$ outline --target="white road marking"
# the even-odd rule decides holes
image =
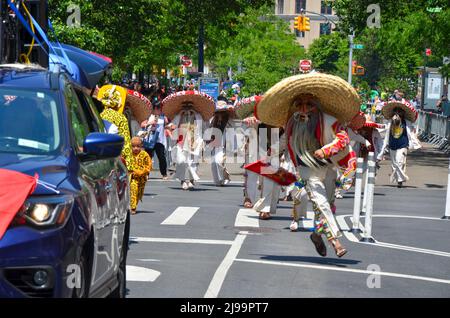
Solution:
[[[135,266],[127,265],[126,268],[126,279],[127,281],[148,282],[153,282],[159,277],[161,273],[158,271],[151,269],[148,268]]]
[[[349,241],[357,243],[364,244],[372,246],[376,246],[389,248],[420,253],[438,256],[450,257],[450,253],[441,251],[419,248],[410,246],[388,243],[375,240],[375,242],[373,243],[360,242],[354,234],[350,232],[347,224],[344,217],[350,217],[350,221],[353,222],[353,217],[349,215],[340,215],[336,219],[343,233]],[[403,218],[415,218],[435,220],[442,220],[440,219],[423,217],[407,216],[397,216]],[[364,233],[364,226],[360,223],[360,228]],[[389,215],[385,217],[396,217],[395,215]],[[383,215],[377,215],[377,217],[384,217]],[[365,218],[362,215],[361,218]]]
[[[175,243],[196,244],[202,244],[223,245],[232,245],[234,241],[224,240],[215,240],[195,239],[191,239],[169,238],[161,238],[139,237],[130,237],[130,240],[136,242],[145,242],[166,243]]]
[[[156,259],[137,259],[137,261],[148,262],[160,262],[160,260]]]
[[[355,235],[353,233],[349,232],[350,230],[344,218],[345,218],[345,215],[341,216],[337,216],[336,219],[337,223],[338,223],[341,230],[344,235],[348,240],[352,242],[359,243],[359,241]]]
[[[228,252],[222,262],[217,269],[209,286],[203,298],[217,298],[221,288],[229,269],[236,258],[248,233],[248,232],[244,231],[239,232],[234,241]]]
[[[235,220],[235,227],[259,227],[259,221],[258,214],[255,210],[251,209],[239,209],[238,213]]]
[[[426,217],[416,216],[398,215],[376,214],[378,215],[373,215],[373,217],[393,218],[406,218],[415,219],[432,220],[441,221],[445,221],[440,218]]]
[[[186,225],[186,224],[193,216],[199,209],[199,207],[182,207],[180,206],[172,212],[172,214],[164,220],[161,224],[164,225]]]
[[[438,283],[450,284],[450,280],[439,279],[437,278],[419,276],[388,272],[376,272],[367,270],[353,269],[337,267],[325,266],[316,265],[300,264],[294,264],[286,262],[272,261],[259,260],[243,259],[235,259],[235,261],[241,262],[256,263],[270,265],[287,266],[304,268],[325,270],[345,272],[373,275],[378,274],[376,275],[384,276],[410,279],[415,280],[419,280]]]
[[[302,220],[299,221],[299,228],[307,229],[308,230],[314,228],[314,220],[315,216],[314,212],[308,211],[306,214],[306,219]]]

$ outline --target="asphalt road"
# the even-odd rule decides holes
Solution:
[[[399,189],[381,185],[375,190],[373,228],[372,233],[377,243],[361,243],[356,236],[344,231],[345,235],[342,241],[349,251],[342,259],[337,258],[329,246],[327,258],[318,255],[308,237],[310,233],[306,228],[296,232],[289,232],[291,202],[280,202],[277,213],[272,220],[258,221],[257,214],[242,209],[242,187],[238,182],[219,188],[207,182],[201,182],[193,192],[182,191],[178,182],[152,179],[147,184],[144,200],[138,207],[138,214],[132,217],[131,230],[132,239],[128,259],[128,297],[173,298],[191,298],[214,297],[223,298],[372,297],[450,297],[450,221],[441,220],[445,206],[445,189],[430,187]],[[353,192],[344,194],[344,199],[337,201],[339,226],[344,230],[350,226],[353,207]]]

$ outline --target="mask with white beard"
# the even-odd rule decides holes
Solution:
[[[308,114],[297,112],[290,118],[288,125],[292,125],[292,148],[295,155],[299,157],[303,164],[312,168],[317,168],[328,163],[325,159],[318,159],[313,156],[314,151],[320,148],[319,142],[316,138],[314,133],[319,120],[319,112],[312,112]]]

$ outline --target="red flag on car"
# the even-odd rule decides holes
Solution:
[[[5,169],[0,169],[0,239],[1,239],[9,226],[29,195],[33,192],[37,184],[37,177],[33,177],[19,172]]]

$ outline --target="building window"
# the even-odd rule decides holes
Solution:
[[[295,12],[297,13],[301,13],[301,9],[306,10],[306,0],[296,0],[295,3]]]
[[[277,3],[277,14],[283,14],[284,12],[284,0],[278,0]]]
[[[331,24],[329,23],[321,23],[320,26],[320,35],[327,35],[331,34]]]
[[[295,34],[297,38],[304,38],[305,36],[305,32],[297,30],[296,28],[295,30]]]
[[[321,14],[325,14],[330,15],[332,14],[332,8],[331,4],[329,0],[322,0],[321,3]]]

